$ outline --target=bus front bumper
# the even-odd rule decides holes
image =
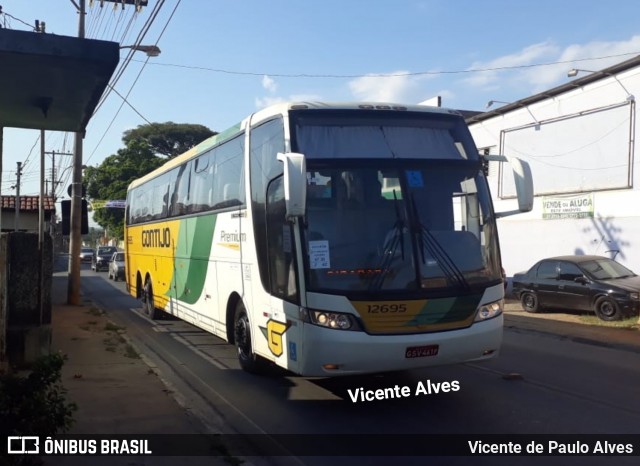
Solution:
[[[328,329],[309,324],[304,324],[303,353],[301,373],[307,376],[337,376],[406,370],[490,359],[498,355],[502,340],[503,328],[503,313],[496,317],[486,321],[478,322],[467,328],[440,332],[405,335],[372,335],[362,332],[344,331]]]

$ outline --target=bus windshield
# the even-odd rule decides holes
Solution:
[[[448,113],[380,112],[376,110],[357,114],[314,112],[293,114],[293,146],[307,158],[307,204],[304,237],[307,287],[309,291],[334,292],[351,295],[398,291],[405,294],[412,291],[421,296],[454,296],[479,292],[501,280],[499,250],[490,196],[476,147],[462,118]]]
[[[317,163],[308,160],[307,183],[307,215],[304,234],[307,260],[307,290],[313,291],[352,293],[387,291],[413,291],[459,294],[501,279],[495,224],[491,211],[489,194],[478,161],[406,160],[359,159]]]

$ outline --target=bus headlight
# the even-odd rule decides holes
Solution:
[[[499,315],[503,312],[504,301],[502,300],[497,301],[480,306],[476,313],[475,322],[484,321],[495,317]]]
[[[300,312],[302,320],[318,326],[339,330],[360,330],[360,326],[354,316],[350,314],[326,311],[322,311],[302,308]]]

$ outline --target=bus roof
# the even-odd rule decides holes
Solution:
[[[318,109],[333,110],[382,110],[404,112],[416,112],[461,115],[459,111],[445,108],[416,104],[410,105],[386,102],[333,102],[300,101],[296,102],[286,102],[278,103],[257,111],[239,123],[207,139],[180,155],[168,161],[160,167],[144,176],[133,181],[129,186],[129,190],[161,174],[182,163],[203,153],[222,142],[233,137],[245,129],[247,125],[266,120],[274,116],[286,114],[291,110]]]

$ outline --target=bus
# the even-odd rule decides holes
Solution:
[[[495,155],[494,160],[511,163],[519,208],[501,215],[494,212],[487,179],[487,156],[480,156],[461,113],[436,107],[372,103],[289,102],[259,110],[231,128],[208,139],[145,176],[132,182],[128,188],[125,220],[127,288],[152,320],[167,313],[212,333],[235,346],[241,368],[255,374],[274,364],[298,375],[327,377],[384,372],[491,359],[499,353],[502,337],[504,292],[496,217],[531,210],[533,199],[531,176],[527,163]]]

